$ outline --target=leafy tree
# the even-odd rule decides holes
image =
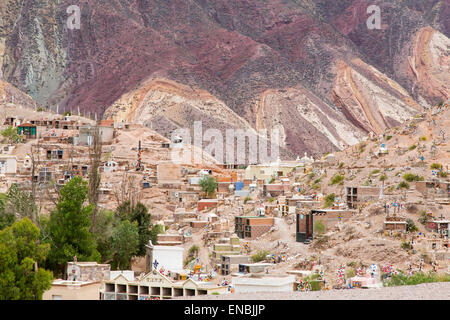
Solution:
[[[27,218],[23,218],[0,232],[0,300],[41,300],[44,292],[51,287],[53,277],[53,273],[37,266],[44,261],[49,251],[49,244],[39,244],[39,240],[40,230]]]
[[[161,234],[165,232],[164,227],[160,224],[155,224],[152,228],[150,232],[150,240],[151,240],[153,244],[158,244],[157,237],[158,234]]]
[[[105,263],[112,262],[113,252],[111,244],[112,240],[111,240],[118,220],[113,211],[105,210],[100,210],[97,215],[96,219],[97,223],[93,231],[93,236],[95,241],[97,245],[97,249],[101,256],[101,261]]]
[[[199,183],[202,190],[204,192],[209,196],[213,195],[216,190],[218,186],[218,184],[215,178],[211,176],[204,176],[200,181]]]
[[[67,261],[72,261],[75,255],[79,261],[99,261],[100,255],[96,249],[96,245],[89,230],[91,223],[90,216],[92,212],[92,206],[85,206],[84,203],[87,198],[88,190],[87,183],[80,177],[75,177],[61,188],[59,198],[56,209],[51,213],[48,227],[51,245],[51,249],[48,260],[49,264],[53,270],[57,269],[62,272]]]
[[[127,220],[124,220],[119,222],[118,226],[114,229],[112,237],[112,243],[113,257],[112,267],[119,269],[129,269],[130,267],[131,258],[138,252],[139,239],[138,226],[136,222],[131,222]]]
[[[151,216],[146,206],[141,203],[137,203],[136,207],[132,207],[130,202],[126,201],[117,208],[116,213],[117,217],[121,220],[127,220],[131,222],[136,222],[138,227],[139,238],[139,242],[138,255],[141,256],[145,255],[145,247],[150,239],[154,240],[153,235],[151,231]],[[162,231],[158,233],[162,233]]]
[[[7,142],[8,143],[13,144],[20,143],[23,141],[23,137],[22,136],[18,134],[17,128],[11,127],[13,126],[8,126],[7,128],[2,131],[1,130],[1,135],[4,137]]]

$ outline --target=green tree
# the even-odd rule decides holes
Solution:
[[[157,235],[165,232],[164,227],[160,224],[154,224],[150,232],[151,236],[150,235],[150,240],[151,240],[153,244],[158,244]]]
[[[49,244],[39,244],[40,230],[27,218],[23,218],[0,232],[0,300],[41,300],[44,292],[51,287],[53,277],[53,273],[37,266],[44,261],[49,251]]]
[[[145,246],[151,238],[153,243],[153,234],[151,231],[151,215],[148,211],[147,207],[141,203],[137,203],[135,207],[132,207],[130,202],[126,201],[117,208],[116,213],[117,217],[121,220],[127,220],[131,222],[136,222],[138,227],[139,239],[139,247],[137,255],[141,256],[145,255]]]
[[[113,255],[114,256],[112,264],[112,268],[117,269],[129,269],[130,267],[131,258],[138,253],[139,238],[138,227],[137,222],[131,222],[127,220],[124,220],[119,222],[118,226],[114,230],[111,241],[112,245]]]
[[[218,184],[215,178],[211,176],[204,176],[200,181],[199,183],[202,190],[204,192],[208,195],[206,196],[212,196],[215,192],[218,186]]]
[[[101,261],[104,263],[109,263],[112,261],[113,253],[111,242],[112,237],[118,220],[113,211],[105,210],[100,210],[97,215],[96,219],[97,223],[93,232],[93,237],[97,245],[97,249],[101,256]]]
[[[23,137],[22,136],[18,134],[17,128],[11,127],[13,126],[8,126],[7,128],[2,131],[1,130],[1,134],[5,139],[7,143],[14,144],[20,143],[23,141]]]
[[[100,255],[96,249],[96,245],[92,235],[89,231],[91,224],[91,220],[92,206],[85,206],[84,204],[87,199],[88,190],[87,183],[80,177],[75,177],[61,188],[57,205],[55,210],[51,212],[48,227],[51,245],[51,249],[48,260],[49,264],[53,270],[57,270],[62,273],[66,262],[72,261],[74,256],[77,256],[78,261],[99,261]]]

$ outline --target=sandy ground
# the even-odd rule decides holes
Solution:
[[[429,283],[412,286],[386,287],[375,289],[361,289],[339,290],[333,290],[309,292],[298,292],[278,293],[270,292],[242,294],[235,293],[227,295],[215,296],[213,295],[189,298],[184,300],[275,300],[450,300],[450,282],[444,282],[440,283]]]

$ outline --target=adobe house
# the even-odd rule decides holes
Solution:
[[[38,138],[37,131],[37,126],[30,123],[25,123],[18,126],[18,132],[19,134],[24,136],[27,139],[36,139]]]
[[[79,126],[79,134],[74,141],[74,145],[87,146],[91,146],[93,142],[93,138],[95,134],[95,126],[88,125],[86,126]],[[108,144],[112,143],[114,136],[114,128],[107,126],[98,126],[99,133],[100,139],[102,144]]]
[[[197,204],[197,208],[199,212],[204,210],[207,209],[215,207],[218,205],[218,199],[201,199],[203,200],[199,200]]]
[[[358,186],[345,186],[345,197],[347,205],[349,209],[356,209],[359,204],[366,201],[371,200],[378,199],[382,191],[382,187]]]
[[[188,191],[170,191],[169,194],[170,197],[170,201],[177,203],[187,203],[194,202],[198,201],[199,197],[199,193],[198,192]]]
[[[266,196],[276,197],[284,194],[289,191],[289,186],[284,184],[264,184],[263,189],[263,194]]]
[[[313,209],[308,212],[298,208],[296,210],[296,241],[305,243],[313,240],[314,230],[314,225],[319,221],[321,221],[325,228],[324,232],[328,231],[341,221],[345,221],[351,218],[354,212],[355,211],[349,210],[321,209]]]
[[[238,237],[242,239],[255,239],[261,236],[269,231],[273,227],[275,222],[273,217],[257,216],[235,216],[235,232]]]
[[[418,191],[426,198],[429,196],[433,195],[437,197],[448,198],[450,198],[450,182],[445,182],[439,181],[435,180],[437,181],[417,181],[415,184],[417,192]]]
[[[184,236],[181,234],[173,234],[168,233],[164,234],[158,234],[157,236],[157,240],[159,245],[170,246],[175,246],[182,245],[185,241]]]

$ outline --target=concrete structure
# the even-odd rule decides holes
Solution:
[[[43,300],[99,300],[100,296],[99,292],[101,285],[101,281],[78,281],[58,280],[54,280],[50,289],[44,292],[43,296]]]
[[[261,236],[270,230],[274,223],[274,217],[258,216],[236,216],[235,219],[235,232],[239,238],[244,239],[255,239]]]
[[[0,175],[5,174],[16,174],[17,172],[17,158],[14,156],[4,155],[0,155]]]
[[[268,263],[243,263],[238,265],[238,272],[240,273],[247,274],[252,273],[250,274],[259,273],[265,272],[268,267],[272,266],[272,264]]]
[[[338,223],[342,221],[346,221],[352,217],[354,211],[348,210],[318,209],[314,209],[309,211],[309,212],[302,209],[296,208],[296,242],[308,242],[313,239],[314,231],[314,224],[321,221],[325,228],[325,232],[329,231],[332,228]]]
[[[86,126],[79,126],[79,134],[74,141],[74,145],[87,146],[91,146],[93,142],[93,138],[95,134],[95,126],[88,125]],[[108,144],[112,143],[114,136],[114,127],[108,126],[98,126],[99,133],[100,139],[102,144]]]
[[[263,276],[255,276],[253,275],[248,277],[236,277],[232,278],[232,284],[234,287],[236,293],[276,292],[292,292],[294,288],[295,276],[278,276],[273,275],[265,277]]]
[[[224,286],[218,286],[209,282],[199,282],[189,279],[182,281],[174,281],[158,272],[152,271],[141,278],[131,281],[120,275],[116,279],[103,282],[100,291],[100,300],[141,300],[164,299],[169,299],[177,297],[197,296],[215,294],[227,294],[228,288]]]
[[[223,238],[219,239],[218,243],[217,243],[213,245],[212,258],[217,260],[220,261],[222,255],[238,255],[241,253],[240,250],[240,242],[239,238],[234,235],[235,236],[233,236],[229,238]]]
[[[108,264],[99,264],[96,262],[68,262],[66,272],[68,282],[69,281],[98,281],[110,278],[110,272],[111,266]]]
[[[239,264],[245,264],[250,262],[250,257],[245,255],[222,255],[221,258],[221,264],[220,271],[221,275],[228,275],[233,272],[237,272],[239,269]]]
[[[103,166],[103,167],[105,173],[110,173],[116,171],[118,169],[119,165],[117,162],[113,161],[109,160],[111,161],[107,161]]]
[[[177,246],[183,244],[185,240],[184,241],[184,236],[181,234],[169,234],[165,233],[167,234],[158,234],[157,238],[158,242],[159,245],[170,246]]]
[[[394,231],[406,232],[407,226],[407,225],[406,221],[404,217],[392,216],[387,216],[384,222],[384,230],[389,231],[393,230]]]
[[[435,219],[432,221],[427,221],[426,226],[427,230],[438,233],[440,236],[447,237],[450,235],[450,220],[442,219]]]
[[[118,270],[116,271],[110,271],[110,278],[104,280],[113,280],[117,278],[120,275],[124,277],[129,281],[133,281],[135,278],[134,271],[130,270]]]
[[[171,246],[153,245],[150,240],[149,243],[146,247],[146,272],[149,272],[154,269],[155,261],[157,262],[157,269],[163,268],[172,272],[178,272],[183,271],[183,262],[184,248],[175,246]]]
[[[365,201],[371,200],[378,199],[382,193],[381,187],[359,186],[345,186],[345,197],[347,205],[349,209],[356,209],[359,204]]]
[[[275,162],[267,164],[249,165],[245,170],[245,179],[262,179],[266,181],[271,180],[269,179],[285,176],[289,173],[293,171],[298,164],[295,162],[283,162],[279,159]]]

